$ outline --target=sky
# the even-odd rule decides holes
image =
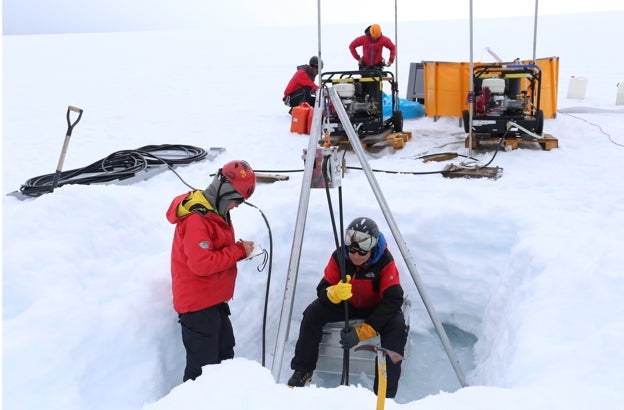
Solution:
[[[3,0],[3,34],[27,34],[140,30],[190,27],[220,28],[234,23],[254,27],[284,25],[295,26],[317,24],[319,3],[313,0],[300,1],[280,0],[255,1],[251,0],[233,0],[225,2],[209,2],[198,0],[175,2],[163,0],[92,0],[87,2],[78,0]],[[433,2],[419,2],[408,0],[351,0],[334,2],[320,2],[320,18],[323,24],[339,24],[350,23],[371,24],[375,22],[390,23],[395,21],[395,13],[398,21],[411,21],[453,19],[468,19],[471,3],[467,0],[440,0]],[[539,15],[617,10],[624,10],[624,4],[610,0],[543,0],[538,2]],[[534,16],[536,2],[532,0],[515,0],[512,7],[507,3],[494,0],[473,0],[473,17],[478,18],[513,16]]]
[[[297,64],[305,62],[317,47],[313,28],[305,31],[305,41],[286,26],[263,30],[266,42],[289,52],[266,55],[267,49],[246,44],[256,32],[248,27],[231,27],[239,36],[204,47],[210,31],[107,33],[3,37],[3,80],[2,409],[157,410],[214,408],[284,410],[326,407],[375,408],[371,377],[357,375],[347,387],[329,375],[316,373],[309,388],[289,389],[285,385],[302,311],[311,301],[334,244],[327,198],[323,190],[311,190],[289,333],[281,369],[272,369],[303,178],[303,150],[317,139],[290,132],[291,119],[281,101],[282,92]],[[533,143],[512,151],[479,150],[472,154],[479,163],[503,168],[500,179],[447,179],[438,174],[418,175],[462,162],[461,157],[445,162],[423,161],[422,156],[446,151],[466,156],[465,134],[454,117],[408,119],[403,127],[413,135],[403,149],[368,152],[365,157],[374,174],[410,255],[404,257],[354,152],[343,152],[349,170],[341,180],[345,222],[362,215],[377,220],[397,261],[404,288],[411,301],[408,348],[397,398],[385,402],[387,409],[619,409],[624,399],[624,324],[624,279],[621,269],[624,217],[621,165],[624,152],[624,106],[615,105],[618,84],[624,83],[624,60],[608,47],[624,38],[621,12],[578,16],[544,16],[538,44],[538,57],[560,57],[557,116],[545,120],[545,132],[559,139],[559,147],[546,152]],[[164,218],[171,199],[193,187],[204,188],[221,165],[231,159],[245,159],[257,170],[289,176],[287,181],[259,184],[250,202],[260,209],[242,205],[231,214],[238,237],[255,241],[271,252],[271,263],[262,270],[259,258],[238,262],[239,275],[231,308],[236,340],[235,359],[207,368],[196,382],[181,384],[184,356],[178,321],[172,306],[169,261],[173,227]],[[218,153],[215,157],[143,179],[141,173],[126,183],[66,185],[36,199],[21,200],[9,195],[29,179],[55,171],[67,131],[66,111],[69,104],[85,110],[68,144],[63,170],[79,169],[118,151],[160,144],[187,144]],[[468,55],[465,24],[434,21],[402,25],[399,89],[403,97],[409,62],[424,60],[465,61]],[[493,61],[483,50],[489,46],[503,58],[531,58],[531,18],[479,20],[475,38],[476,56]],[[356,63],[345,48],[348,40],[361,32],[360,23],[326,28],[323,53],[327,70],[352,70]],[[442,323],[470,386],[461,389],[427,314],[406,262],[412,262]],[[566,98],[572,75],[587,79],[585,98]],[[267,285],[269,289],[264,350],[262,315]],[[333,211],[338,218],[338,191],[331,190]],[[447,33],[421,42],[422,33]]]

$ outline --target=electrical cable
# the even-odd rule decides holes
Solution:
[[[423,175],[442,174],[448,171],[444,170],[445,169],[434,171],[398,171],[379,169],[372,169],[373,172],[380,173],[398,174],[409,175]],[[448,152],[443,153],[430,154],[412,158],[413,159],[422,159],[439,155],[451,154],[469,159],[476,160],[476,159],[466,155],[459,154]],[[255,172],[276,173],[288,173],[303,172],[303,169],[299,169],[295,170],[259,170]],[[360,167],[350,166],[345,166],[344,169],[359,170],[364,170]],[[483,167],[487,166],[492,163],[497,153],[496,151],[489,162],[485,165],[478,167]],[[500,146],[504,139],[502,138],[498,145]],[[346,153],[346,150],[343,154],[343,160]]]
[[[558,113],[570,116],[571,117],[585,122],[592,126],[597,127],[602,134],[606,135],[611,143],[615,145],[620,147],[624,147],[624,144],[619,143],[613,140],[611,136],[611,135],[604,131],[600,125],[591,122],[583,118],[575,116],[565,112],[559,111],[558,112]]]
[[[338,257],[340,273],[342,283],[346,282],[346,268],[344,255],[342,251],[344,247],[343,224],[342,199],[342,186],[338,186],[339,198],[339,206],[341,241],[338,240],[338,233],[329,188],[329,181],[328,170],[330,155],[323,156],[321,168],[330,215],[336,249],[338,250]],[[348,348],[343,348],[343,364],[341,380],[341,385],[349,385],[349,360],[350,353]],[[344,330],[347,331],[349,326],[349,310],[347,301],[343,301],[344,311],[345,316],[344,323]]]
[[[475,161],[475,165],[468,165],[468,164],[464,162],[460,164],[460,168],[469,169],[477,169],[484,168],[491,164],[494,160],[496,156],[499,151],[504,145],[505,138],[509,132],[508,128],[503,135],[501,137],[494,151],[494,154],[490,160],[484,165],[480,165],[476,164],[477,159],[472,158],[468,158]]]
[[[245,201],[245,204],[254,208],[258,210],[262,216],[266,224],[269,236],[269,244],[268,261],[269,267],[268,271],[266,288],[263,314],[262,331],[262,366],[265,367],[266,347],[266,330],[268,306],[269,293],[272,270],[273,241],[272,236],[272,232],[268,220],[262,210],[255,205]],[[265,259],[261,265],[262,269],[258,268],[259,271],[263,270],[266,260],[267,256],[265,252]]]
[[[174,169],[174,165],[184,165],[203,160],[208,154],[203,148],[186,145],[178,145],[164,144],[162,145],[149,145],[133,150],[124,150],[115,152],[103,159],[97,161],[85,167],[61,172],[57,187],[70,184],[82,184],[86,185],[109,182],[117,180],[122,181],[133,177],[142,172],[151,172],[164,165],[180,177]],[[52,191],[52,185],[54,178],[54,174],[46,174],[29,179],[20,187],[20,191],[24,196],[37,197]]]

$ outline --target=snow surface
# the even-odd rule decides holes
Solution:
[[[263,409],[374,408],[376,400],[367,377],[352,379],[353,386],[339,386],[331,379],[316,374],[312,387],[291,390],[284,386],[302,311],[310,301],[334,243],[325,191],[315,189],[311,193],[291,326],[278,382],[271,372],[303,173],[303,152],[309,137],[290,133],[290,118],[281,102],[282,90],[296,67],[318,51],[316,27],[251,30],[232,24],[230,32],[179,31],[3,37],[3,409],[136,409],[155,410],[212,408]],[[343,178],[344,221],[363,215],[374,218],[386,234],[401,271],[403,284],[412,301],[408,353],[396,400],[386,400],[387,409],[617,409],[624,400],[624,278],[622,272],[624,201],[621,174],[624,151],[624,107],[615,105],[617,83],[624,83],[624,63],[619,44],[624,37],[623,12],[543,17],[539,23],[536,57],[560,56],[558,115],[545,121],[545,131],[559,139],[559,148],[546,152],[536,145],[497,154],[492,165],[505,169],[501,179],[446,179],[438,174],[420,175],[378,172],[374,173],[439,318],[445,324],[471,387],[460,387],[364,173],[351,168]],[[251,200],[268,218],[273,245],[271,267],[258,272],[259,258],[240,262],[237,286],[231,309],[237,342],[235,359],[207,368],[198,380],[180,385],[185,355],[171,301],[169,255],[173,227],[163,217],[171,198],[189,188],[171,171],[134,184],[68,185],[36,199],[21,201],[8,194],[30,178],[55,172],[67,126],[65,116],[68,104],[85,110],[73,133],[62,169],[81,168],[114,152],[154,144],[178,144],[226,148],[216,159],[177,168],[178,175],[195,188],[204,188],[223,162],[246,158],[254,168],[289,175],[289,181],[260,184]],[[446,162],[424,162],[417,157],[438,152],[468,153],[457,118],[422,118],[405,121],[414,138],[401,150],[388,149],[366,156],[372,169],[413,172],[441,170]],[[399,88],[404,91],[410,61],[469,61],[468,21],[403,23],[399,28]],[[532,58],[533,18],[482,19],[475,22],[475,61],[493,61],[484,50],[488,46],[505,60]],[[346,44],[364,28],[358,25],[331,25],[323,28],[321,49],[326,71],[356,69]],[[269,232],[259,211],[243,205],[232,212],[238,236],[269,247]],[[566,99],[569,78],[574,75],[589,79],[585,99]],[[262,364],[262,314],[269,271],[270,279],[264,368]],[[495,152],[486,150],[473,153],[484,164]],[[349,167],[361,165],[350,150],[345,156]],[[338,207],[337,190],[332,190],[334,208]]]

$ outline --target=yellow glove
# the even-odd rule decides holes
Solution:
[[[364,322],[361,326],[350,327],[347,329],[341,329],[341,335],[340,344],[344,347],[349,349],[352,348],[362,341],[366,340],[377,335],[377,333],[371,326]]]
[[[374,328],[368,324],[364,322],[359,326],[355,326],[354,328],[358,336],[359,341],[363,341],[373,337],[377,335],[377,333]]]
[[[332,303],[337,304],[343,301],[350,299],[352,296],[352,285],[350,284],[351,276],[347,274],[346,279],[346,283],[341,281],[334,285],[327,287],[327,297]]]

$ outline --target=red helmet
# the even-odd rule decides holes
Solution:
[[[236,192],[237,192],[246,200],[252,195],[255,189],[256,182],[255,173],[249,164],[243,160],[233,160],[224,165],[221,170],[222,175],[228,180]]]

